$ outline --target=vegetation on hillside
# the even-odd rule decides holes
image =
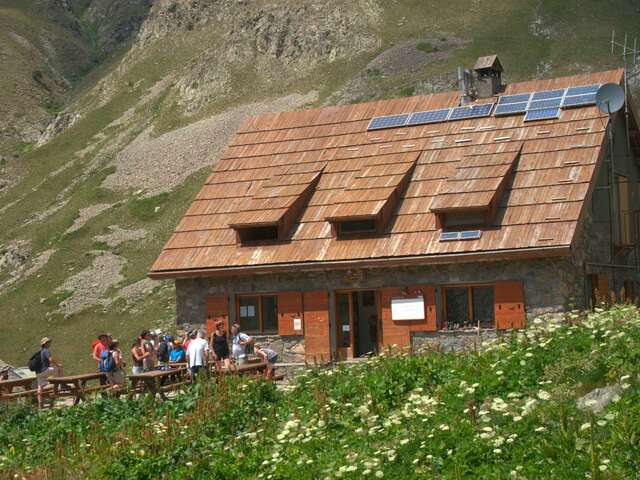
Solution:
[[[134,401],[102,399],[79,406],[38,413],[27,407],[9,407],[0,412],[0,476],[35,479],[78,478],[146,479],[165,478],[358,479],[362,478],[605,479],[637,478],[640,469],[640,313],[635,306],[624,305],[586,315],[570,314],[562,324],[537,321],[528,330],[515,332],[488,345],[480,352],[444,353],[434,350],[417,355],[387,354],[356,365],[314,369],[299,377],[283,391],[264,381],[231,378],[218,384],[200,384],[162,404],[143,398]],[[605,384],[618,387],[611,403],[597,414],[577,408],[576,399]]]

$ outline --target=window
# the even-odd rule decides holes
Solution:
[[[493,328],[495,323],[494,304],[494,288],[491,286],[470,286],[466,287],[445,287],[446,329],[458,329],[462,328],[477,327],[479,322],[481,328]]]
[[[277,313],[277,297],[272,295],[263,295],[261,296],[239,297],[238,302],[238,316],[241,329],[245,332],[253,334],[274,334],[278,332]]]
[[[341,221],[337,223],[338,235],[346,235],[375,232],[376,228],[376,224],[375,219],[362,219],[358,220]]]
[[[618,174],[616,178],[617,182],[618,221],[619,239],[618,244],[622,246],[634,245],[633,224],[633,213],[630,207],[630,196],[628,179]]]
[[[241,243],[262,242],[267,241],[273,241],[278,239],[278,231],[277,226],[273,225],[274,226],[266,226],[248,227],[238,228],[237,230],[239,237]]]
[[[472,226],[483,225],[485,222],[485,211],[465,211],[467,212],[449,213],[444,214],[444,227],[457,227]]]

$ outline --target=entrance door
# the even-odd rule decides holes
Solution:
[[[336,300],[337,330],[336,334],[337,342],[337,360],[359,357],[369,353],[378,351],[379,328],[378,321],[377,294],[372,290],[364,291],[336,292]]]

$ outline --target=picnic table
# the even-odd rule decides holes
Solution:
[[[30,396],[38,392],[35,387],[36,381],[36,377],[28,377],[26,378],[0,380],[0,400],[9,400],[25,396]],[[20,387],[24,390],[20,391],[14,392],[14,388]]]
[[[167,400],[164,392],[175,389],[182,385],[189,383],[188,372],[188,367],[178,366],[177,367],[165,370],[155,370],[129,376],[131,383],[131,391],[135,392],[140,384],[144,389],[154,397],[158,394],[163,400]]]
[[[74,406],[84,399],[85,394],[95,391],[102,390],[110,387],[107,383],[96,386],[87,387],[88,381],[101,380],[106,381],[106,374],[102,372],[95,372],[91,373],[56,377],[49,377],[47,381],[54,386],[53,396],[58,398],[60,388],[69,388],[74,397]]]

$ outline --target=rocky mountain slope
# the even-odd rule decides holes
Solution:
[[[128,342],[142,326],[171,326],[174,315],[173,285],[146,280],[147,270],[232,133],[247,114],[426,93],[455,87],[455,66],[472,64],[477,56],[497,52],[507,70],[507,81],[617,67],[620,60],[609,53],[611,29],[635,35],[640,30],[634,2],[626,0],[564,2],[432,0],[287,1],[235,0],[0,0],[0,56],[8,58],[0,74],[0,220],[0,315],[4,319],[0,345],[0,359],[22,365],[42,334],[54,335],[60,354],[73,369],[89,368],[88,345],[97,330],[110,330]]]

